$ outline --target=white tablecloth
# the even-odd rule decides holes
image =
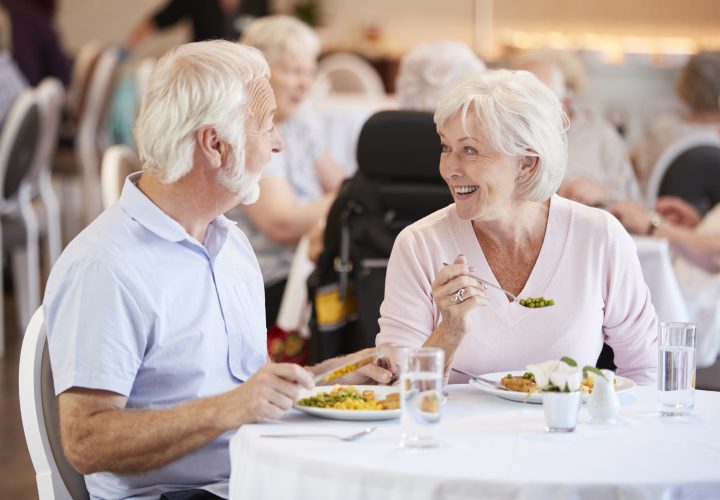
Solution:
[[[398,445],[400,429],[398,420],[374,423],[321,420],[293,410],[279,422],[243,426],[231,440],[230,450],[232,467],[230,482],[230,499],[373,500],[408,500],[492,498],[497,499],[631,499],[720,498],[720,393],[697,391],[694,416],[677,418],[659,417],[655,411],[656,389],[639,386],[621,395],[622,408],[615,426],[591,425],[585,409],[581,410],[579,427],[571,434],[545,434],[542,406],[506,401],[480,392],[466,385],[447,386],[450,393],[441,424],[442,447],[423,450],[402,449]],[[350,433],[375,424],[379,430],[359,441],[349,443],[320,438],[276,439],[258,437],[262,433],[319,432]]]
[[[689,314],[677,279],[671,261],[668,241],[656,238],[637,236],[632,237],[637,245],[639,259],[645,280],[648,285],[655,308],[660,321],[689,321]]]

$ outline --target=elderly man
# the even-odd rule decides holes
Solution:
[[[68,460],[86,476],[87,487],[94,498],[226,498],[229,473],[228,442],[232,432],[245,423],[279,418],[295,401],[301,388],[313,387],[312,372],[335,367],[337,359],[308,370],[296,365],[267,363],[262,276],[246,236],[221,214],[238,203],[252,203],[258,198],[261,169],[283,145],[272,120],[276,108],[266,61],[257,50],[229,42],[213,41],[179,46],[158,61],[135,130],[143,171],[128,178],[119,201],[104,212],[70,244],[52,271],[45,298],[50,356],[58,399],[62,440]],[[365,373],[375,379],[389,380],[391,373],[371,365]]]

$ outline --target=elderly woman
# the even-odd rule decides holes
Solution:
[[[453,367],[476,373],[523,369],[529,364],[570,355],[582,365],[595,363],[605,341],[614,349],[618,373],[645,385],[653,383],[657,374],[656,317],[631,238],[615,218],[601,210],[575,203],[554,194],[561,184],[566,165],[566,118],[554,93],[528,72],[497,70],[463,80],[440,100],[435,116],[442,146],[440,172],[452,192],[455,203],[407,227],[398,236],[389,262],[377,343],[407,346],[437,346],[445,349],[447,370]],[[500,286],[521,298],[544,296],[555,300],[554,306],[532,309],[521,306],[493,288],[485,288],[479,278]],[[462,379],[453,373],[451,381]]]
[[[400,109],[434,112],[438,102],[443,93],[464,77],[483,72],[487,68],[482,60],[466,45],[460,42],[449,40],[425,42],[419,44],[403,57],[400,63],[396,83],[396,96]]]
[[[676,92],[686,108],[683,114],[663,116],[655,120],[632,150],[634,165],[642,187],[645,188],[649,177],[655,164],[665,150],[681,139],[695,134],[709,132],[720,133],[720,104],[718,100],[720,93],[720,51],[702,51],[690,58],[679,74],[676,86]]]
[[[345,175],[344,170],[335,163],[329,154],[323,141],[319,125],[303,107],[310,90],[316,70],[316,61],[320,48],[318,38],[309,27],[296,19],[284,16],[271,16],[256,20],[247,28],[241,42],[257,48],[263,52],[271,67],[270,81],[277,103],[275,121],[284,143],[284,150],[274,156],[263,172],[260,198],[256,204],[242,207],[229,214],[230,218],[237,219],[240,226],[248,237],[257,255],[264,279],[266,295],[266,318],[268,328],[275,322],[297,242],[309,230],[323,220]]]

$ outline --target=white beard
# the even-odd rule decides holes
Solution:
[[[218,182],[227,189],[238,195],[238,204],[249,205],[255,203],[259,199],[260,193],[259,183],[261,176],[261,172],[255,173],[250,173],[244,169],[240,170],[238,166],[240,162],[240,158],[234,157],[234,164],[231,169],[219,171],[217,178]]]

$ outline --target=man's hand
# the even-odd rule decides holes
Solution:
[[[358,385],[365,384],[389,384],[393,378],[393,373],[384,367],[380,366],[376,363],[370,363],[332,382],[334,384]],[[310,368],[313,374],[319,374],[336,368],[353,361],[362,359],[375,353],[376,348],[369,348],[344,356],[330,359]]]
[[[691,228],[696,227],[700,222],[702,217],[696,208],[684,200],[674,196],[663,196],[657,200],[655,209],[663,218],[676,225]]]
[[[246,423],[257,422],[263,420],[278,420],[294,404],[303,388],[310,389],[315,385],[309,372],[299,365],[286,363],[268,363],[240,386],[227,394],[226,401],[227,405],[222,411],[226,414],[228,421],[222,425],[228,428],[238,427]]]

